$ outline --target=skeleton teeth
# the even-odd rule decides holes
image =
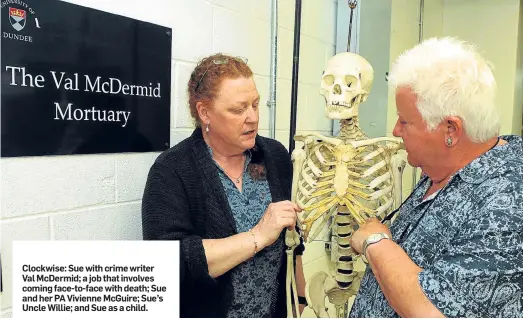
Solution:
[[[337,111],[339,112],[347,108],[351,108],[352,106],[352,105],[345,102],[334,102],[330,104],[329,103],[328,107],[330,111]]]

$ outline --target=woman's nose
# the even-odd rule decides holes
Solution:
[[[251,107],[252,108],[249,108],[247,116],[247,122],[257,122],[258,120],[259,114],[258,116],[258,111]]]
[[[401,131],[399,121],[399,119],[396,123],[394,128],[392,132],[393,136],[397,137],[401,137]]]

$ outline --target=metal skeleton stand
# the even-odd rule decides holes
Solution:
[[[357,0],[348,0],[348,4],[350,9],[350,16],[349,29],[347,47],[347,52],[350,52],[350,48],[352,31],[353,16],[354,10],[357,6]]]

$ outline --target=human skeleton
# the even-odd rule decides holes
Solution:
[[[357,293],[363,273],[354,271],[354,264],[360,256],[350,247],[349,242],[353,233],[367,218],[376,217],[382,221],[401,201],[401,177],[405,162],[398,152],[402,145],[399,139],[385,137],[369,139],[358,125],[358,113],[359,105],[366,100],[370,92],[374,76],[373,68],[365,59],[355,53],[345,52],[331,58],[322,77],[320,93],[327,99],[325,111],[328,118],[340,120],[341,129],[338,137],[327,137],[317,133],[297,134],[294,140],[302,142],[303,146],[294,150],[291,156],[294,164],[292,195],[292,201],[296,203],[303,209],[303,213],[298,219],[298,224],[308,242],[315,239],[322,231],[332,234],[331,242],[332,246],[331,259],[334,264],[335,276],[319,271],[307,281],[306,296],[309,304],[318,317],[328,317],[325,307],[325,296],[335,305],[337,317],[347,317],[349,298]],[[287,257],[287,303],[288,317],[294,317],[292,308],[298,309],[297,301],[290,296],[297,296],[293,260],[293,250],[299,243],[299,235],[294,231],[286,231]],[[317,227],[311,234],[313,224]]]

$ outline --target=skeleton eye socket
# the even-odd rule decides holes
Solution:
[[[352,88],[356,85],[357,81],[358,80],[354,77],[349,75],[346,75],[344,79],[347,87]]]
[[[323,77],[323,82],[324,80],[325,84],[329,85],[329,86],[334,84],[335,79],[333,75],[327,75]]]

